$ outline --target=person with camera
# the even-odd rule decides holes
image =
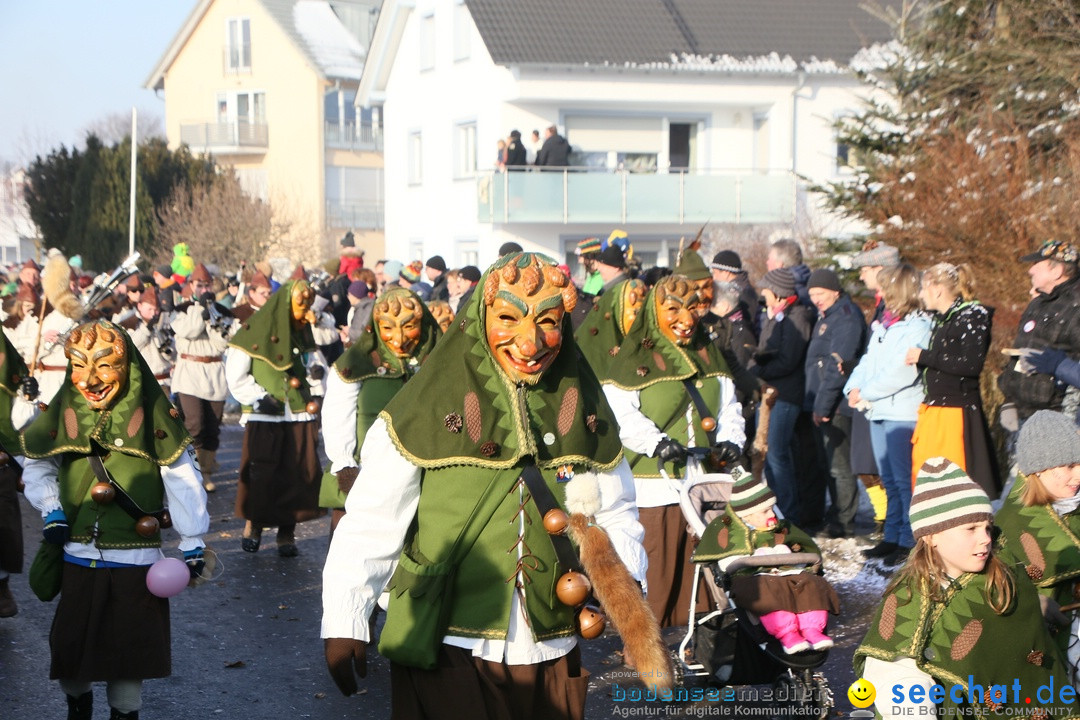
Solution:
[[[117,324],[127,330],[130,337],[166,394],[170,395],[171,373],[176,357],[175,343],[171,326],[162,320],[158,295],[156,288],[147,286],[142,292],[133,308],[136,314]]]
[[[229,311],[215,302],[211,286],[212,276],[203,264],[199,262],[189,277],[185,291],[190,299],[177,306],[170,324],[175,335],[176,363],[173,369],[171,387],[183,416],[185,426],[192,437],[207,493],[217,490],[212,478],[218,467],[216,456],[220,440],[220,426],[228,390],[225,377],[224,353],[228,346],[228,327],[214,319],[228,315]]]

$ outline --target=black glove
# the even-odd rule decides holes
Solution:
[[[20,383],[19,388],[19,392],[24,396],[26,400],[31,401],[36,400],[39,394],[39,388],[37,380],[33,377],[27,375]]]
[[[308,376],[312,379],[316,381],[321,381],[325,375],[325,368],[321,365],[315,365],[310,368],[308,372]]]
[[[324,653],[328,669],[335,683],[344,696],[349,696],[357,692],[357,686],[356,675],[362,678],[366,677],[367,670],[366,653],[366,642],[349,638],[325,638],[324,643]]]
[[[734,443],[729,441],[721,441],[712,447],[712,453],[716,461],[725,465],[730,465],[738,462],[742,456],[742,451],[740,447]]]
[[[1040,351],[1036,351],[1027,356],[1026,361],[1039,373],[1053,376],[1061,362],[1067,358],[1066,353],[1062,350],[1051,348],[1045,348]]]
[[[184,562],[187,564],[192,580],[200,578],[205,566],[205,560],[204,553],[202,548],[197,548],[193,550],[183,551]]]
[[[654,451],[653,456],[661,459],[665,462],[681,462],[685,460],[687,455],[687,450],[682,444],[675,440],[669,438],[665,438],[658,443]]]
[[[62,509],[58,509],[50,512],[46,517],[44,521],[43,534],[44,540],[52,544],[61,545],[67,542],[70,536],[70,530],[66,516]]]
[[[284,406],[278,399],[270,395],[266,395],[258,400],[253,407],[255,413],[268,415],[281,415],[284,411]]]

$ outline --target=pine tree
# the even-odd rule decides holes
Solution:
[[[77,149],[68,150],[64,145],[44,158],[37,156],[27,170],[26,199],[31,219],[37,227],[44,244],[48,247],[60,246],[66,236],[73,211],[73,191],[76,177],[82,156]]]

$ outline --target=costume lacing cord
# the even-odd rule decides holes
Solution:
[[[517,549],[517,562],[514,573],[505,579],[505,584],[515,580],[515,589],[519,596],[519,609],[527,626],[531,626],[526,606],[526,601],[524,589],[526,584],[533,583],[529,571],[539,571],[541,566],[539,558],[532,553],[524,538],[526,526],[532,524],[532,519],[526,507],[532,500],[532,495],[528,492],[524,479],[520,478],[513,484],[507,494],[517,490],[519,495],[519,506],[507,523],[518,522],[518,536],[516,540],[507,550],[507,555]]]

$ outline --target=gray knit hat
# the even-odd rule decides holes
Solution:
[[[852,260],[852,266],[858,268],[870,266],[893,267],[900,264],[899,252],[897,248],[884,243],[868,243],[863,250],[855,255]]]
[[[763,289],[770,289],[779,299],[787,298],[796,294],[795,279],[790,269],[784,268],[778,268],[767,272],[763,277],[760,284]]]
[[[1023,425],[1018,435],[1016,459],[1019,470],[1025,475],[1036,473],[1052,468],[1080,463],[1080,435],[1074,421],[1061,413],[1049,410],[1040,410],[1032,415]]]
[[[988,496],[959,466],[944,457],[936,457],[926,461],[918,472],[909,514],[912,531],[915,539],[969,523],[992,520],[992,510]]]
[[[733,511],[740,517],[771,509],[776,503],[775,495],[766,484],[757,480],[752,474],[747,473],[733,482],[730,504]]]

